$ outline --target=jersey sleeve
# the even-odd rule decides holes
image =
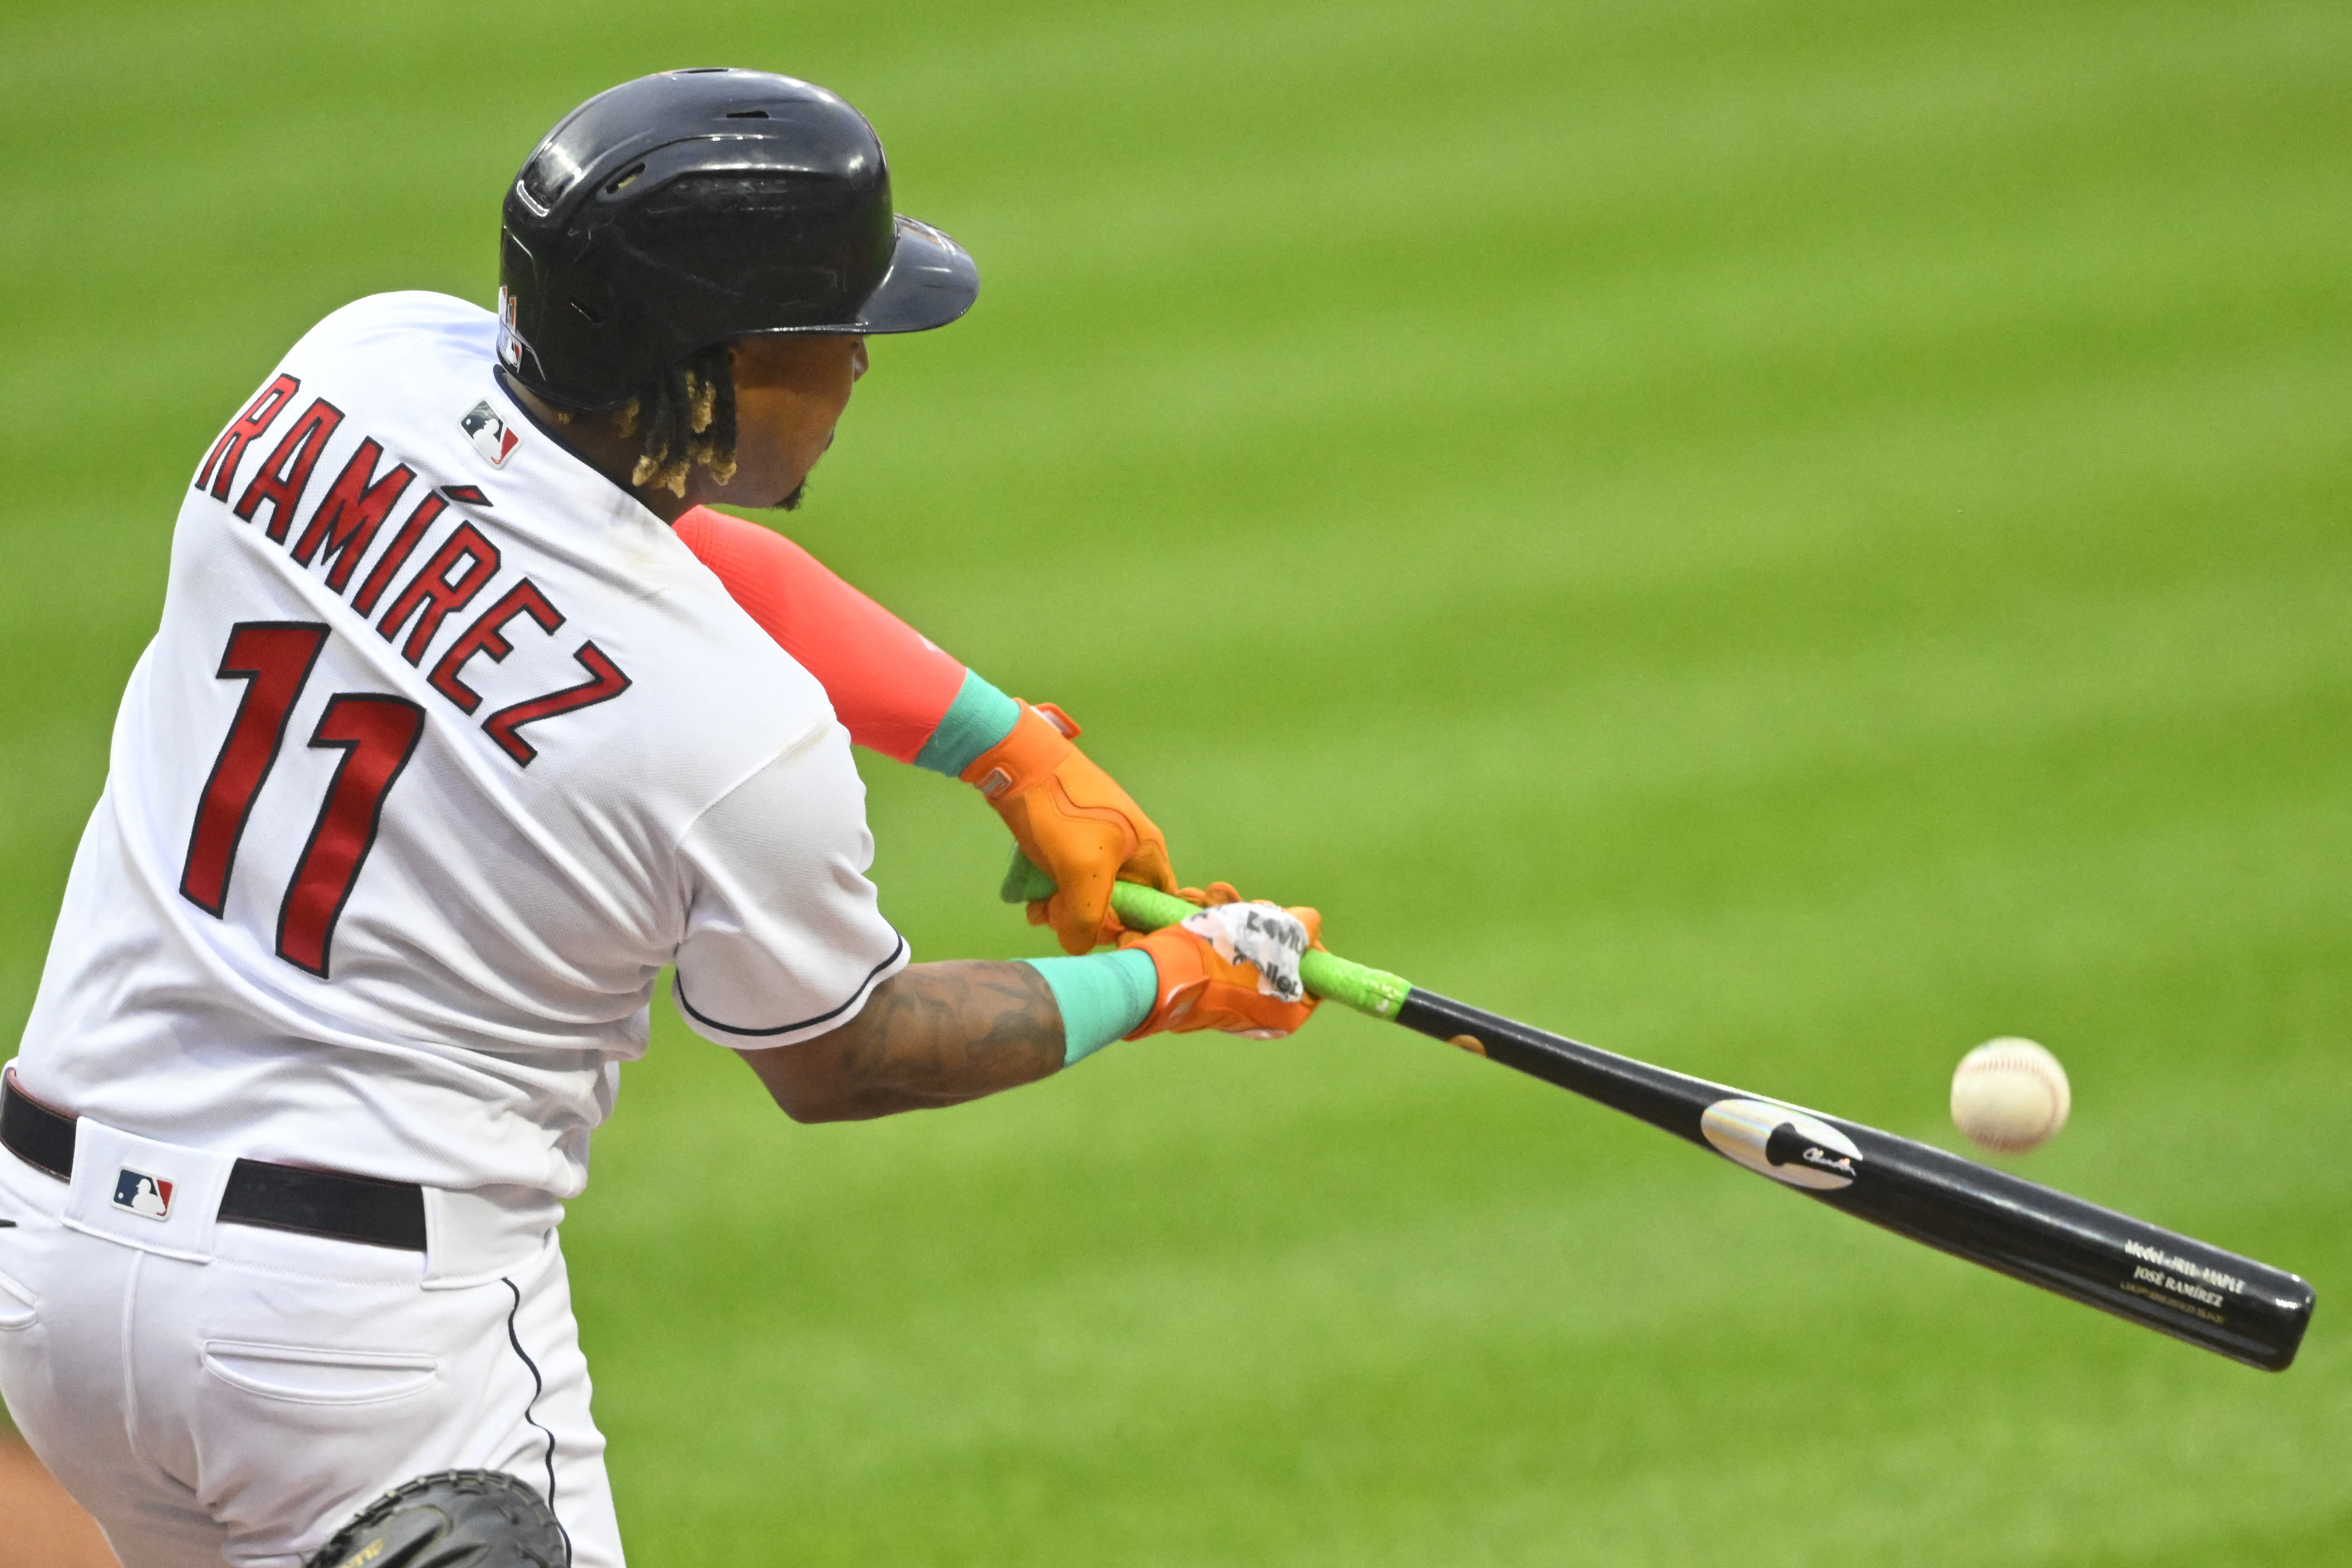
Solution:
[[[865,874],[874,856],[862,791],[842,727],[827,722],[768,763],[705,811],[679,841],[679,858],[687,901],[684,936],[677,951],[673,998],[691,1027],[708,1039],[743,1050],[784,1045],[825,1033],[857,1016],[875,986],[908,963],[908,945],[880,913],[876,889]]]
[[[673,524],[677,535],[720,581],[735,602],[822,685],[852,741],[903,762],[915,762],[956,703],[967,682],[964,666],[821,563],[800,546],[766,528],[700,506],[688,510]]]

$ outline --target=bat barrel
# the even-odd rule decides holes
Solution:
[[[1833,1207],[1966,1259],[2261,1369],[2282,1371],[2294,1359],[2314,1306],[2314,1292],[2299,1277],[1922,1143],[1609,1053],[1413,987],[1396,1012],[1396,1021],[1648,1121]]]
[[[1852,1186],[1810,1194],[1832,1206],[2000,1272],[2264,1370],[2282,1371],[2294,1362],[2315,1301],[2311,1286],[2293,1274],[1927,1145],[1853,1123],[1832,1121],[1860,1149],[1859,1173]]]

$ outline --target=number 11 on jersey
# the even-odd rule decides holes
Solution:
[[[308,745],[342,752],[280,907],[275,941],[279,958],[326,979],[332,931],[375,839],[386,795],[415,751],[425,721],[422,706],[404,699],[374,693],[340,692],[330,697]],[[277,762],[291,714],[331,633],[323,623],[245,622],[233,626],[216,677],[246,680],[246,689],[198,805],[181,885],[182,895],[216,919],[223,916],[236,855],[257,797]]]

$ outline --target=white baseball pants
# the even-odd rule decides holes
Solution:
[[[355,1514],[393,1487],[435,1470],[480,1468],[511,1472],[547,1497],[569,1536],[577,1568],[621,1568],[623,1557],[562,1258],[551,1230],[491,1279],[427,1287],[424,1255],[236,1225],[204,1226],[195,1250],[179,1235],[173,1254],[138,1244],[144,1217],[125,1217],[121,1237],[68,1221],[98,1206],[71,1201],[86,1184],[112,1178],[83,1157],[102,1130],[86,1121],[70,1186],[1,1150],[0,1238],[0,1396],[30,1447],[100,1523],[126,1568],[295,1568]]]

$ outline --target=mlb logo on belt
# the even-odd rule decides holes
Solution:
[[[508,427],[485,400],[477,404],[461,420],[461,426],[478,452],[495,467],[502,466],[519,443],[519,437]]]
[[[159,1221],[168,1218],[173,1185],[171,1182],[128,1168],[121,1168],[119,1173],[112,1200],[114,1206],[131,1213]]]

